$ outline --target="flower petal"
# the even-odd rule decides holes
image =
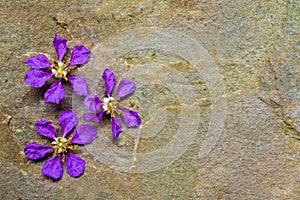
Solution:
[[[102,120],[103,114],[105,111],[106,110],[101,110],[100,112],[96,113],[97,118],[99,122]]]
[[[125,123],[128,128],[131,127],[135,127],[140,125],[141,124],[141,120],[137,112],[121,107],[118,108],[122,110],[122,115],[124,119],[124,121]]]
[[[88,144],[90,143],[96,138],[97,134],[96,128],[92,126],[89,124],[82,124],[84,125],[80,125],[74,132],[71,140],[70,141],[71,144],[80,144],[78,145]]]
[[[118,136],[121,131],[122,133],[122,125],[120,121],[115,117],[113,117],[112,119],[111,117],[112,129],[112,133],[114,141],[116,141]]]
[[[41,69],[48,68],[52,66],[52,63],[48,60],[46,56],[42,54],[38,54],[40,55],[34,56],[29,58],[28,60],[24,61],[24,65],[25,64],[33,69]]]
[[[36,88],[42,87],[46,82],[48,80],[52,77],[52,74],[50,73],[35,69],[34,69],[27,72],[24,78],[24,82],[29,85]]]
[[[86,96],[84,100],[83,101],[84,107],[89,110],[93,112],[94,112],[100,108],[103,104],[103,102],[101,102],[97,96],[93,94],[89,94],[91,95]]]
[[[59,61],[62,62],[62,60],[67,51],[67,40],[64,38],[59,37],[56,33],[54,36],[53,45],[56,51],[57,55]]]
[[[28,142],[24,148],[24,154],[30,159],[34,160],[42,158],[48,153],[53,150],[54,150],[54,148],[50,146],[44,146],[40,144],[38,144],[34,142]]]
[[[36,130],[43,136],[50,138],[55,139],[56,135],[55,137],[55,129],[52,124],[52,123],[46,120],[42,120],[42,119],[40,120],[35,123],[36,127]]]
[[[132,81],[129,80],[125,78],[121,78],[123,79],[121,80],[117,89],[116,96],[116,98],[121,98],[130,94],[134,92],[136,88],[136,84]]]
[[[87,96],[88,94],[88,86],[84,78],[77,76],[68,76],[69,81],[73,88],[75,93],[80,96]]]
[[[87,113],[82,115],[83,120],[90,122],[97,123],[99,123],[100,122],[97,117],[96,114],[97,113]]]
[[[74,46],[72,49],[72,53],[71,55],[70,62],[69,66],[78,65],[80,65],[86,62],[89,58],[90,54],[90,50],[88,49],[84,46]]]
[[[64,97],[64,89],[61,82],[61,78],[51,85],[51,87],[45,92],[44,97],[46,102],[50,103],[59,104],[60,100]]]
[[[66,156],[66,168],[68,173],[73,177],[77,177],[84,173],[85,165],[85,161],[79,157],[71,153],[68,153]]]
[[[55,156],[46,160],[42,168],[42,174],[43,174],[54,179],[58,179],[62,176],[63,172],[63,168],[61,158],[60,156]]]
[[[103,72],[102,78],[105,83],[106,87],[106,93],[109,97],[113,89],[115,84],[114,77],[114,73],[109,69],[105,69]]]
[[[65,111],[59,115],[58,120],[62,129],[62,137],[64,137],[75,127],[78,122],[78,119],[75,113],[71,110],[67,110]]]

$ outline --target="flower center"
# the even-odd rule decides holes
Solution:
[[[63,78],[67,81],[68,79],[66,75],[67,75],[68,71],[65,67],[64,64],[65,63],[59,62],[54,62],[54,64],[52,66],[52,72],[55,76],[57,78]]]
[[[58,137],[54,139],[56,140],[51,143],[55,148],[55,150],[54,154],[57,154],[55,155],[60,154],[66,152],[68,148],[68,142],[69,142],[66,138]]]
[[[103,108],[106,112],[106,113],[111,115],[111,117],[115,117],[114,111],[118,112],[119,114],[119,109],[117,107],[117,100],[119,100],[114,98],[114,97],[107,97],[109,98],[104,98],[103,101],[105,104],[102,106]]]
[[[54,156],[59,155],[65,156],[66,152],[69,150],[75,150],[77,147],[77,145],[73,145],[68,142],[72,139],[71,138],[67,139],[62,137],[56,137],[52,143],[51,142],[52,147],[53,145],[55,149],[54,154]]]

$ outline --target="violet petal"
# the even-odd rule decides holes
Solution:
[[[38,144],[34,142],[28,142],[24,148],[24,154],[30,159],[34,160],[42,158],[48,153],[53,150],[54,150],[54,148],[50,146],[44,146],[40,144]]]
[[[117,89],[116,96],[116,98],[121,98],[126,96],[134,92],[136,88],[136,84],[132,81],[129,80],[125,78],[121,78],[123,79],[121,80]]]
[[[74,132],[71,140],[70,141],[71,144],[77,144],[82,145],[91,143],[95,138],[96,138],[97,134],[96,128],[89,124],[82,124],[84,125],[80,125]]]
[[[61,158],[60,156],[55,156],[46,160],[42,168],[42,174],[43,174],[54,179],[58,179],[62,176],[63,172],[63,168]]]
[[[86,96],[84,100],[83,101],[84,107],[89,110],[93,112],[94,112],[100,108],[103,104],[97,96],[93,94],[89,94],[91,95]]]
[[[126,125],[128,128],[131,127],[135,127],[140,125],[141,121],[141,120],[137,112],[121,107],[119,107],[122,111],[122,115],[124,119],[124,121]]]
[[[106,110],[101,110],[100,112],[96,113],[97,118],[99,122],[102,120],[103,115],[105,111]]]
[[[56,135],[55,137],[55,129],[50,121],[44,120],[40,119],[42,120],[40,120],[35,123],[37,132],[38,132],[43,136],[50,138],[55,139]]]
[[[85,165],[85,161],[79,157],[71,153],[67,153],[66,158],[66,167],[67,171],[70,175],[72,177],[77,177],[84,173]]]
[[[41,70],[34,69],[27,72],[24,78],[24,82],[29,85],[36,88],[42,87],[46,82],[48,80],[52,77],[52,73],[45,72]]]
[[[62,129],[62,137],[64,137],[75,127],[78,122],[78,119],[75,113],[71,110],[66,110],[59,115],[58,120]]]
[[[53,45],[56,51],[57,55],[59,61],[62,62],[62,60],[67,51],[67,40],[64,38],[59,37],[56,33],[54,36]]]
[[[88,94],[88,86],[84,78],[77,76],[68,76],[69,81],[73,88],[75,93],[80,96],[87,96]]]
[[[105,69],[103,72],[102,78],[105,83],[106,87],[106,93],[109,97],[113,89],[115,84],[114,77],[114,73],[109,69]]]
[[[76,65],[80,65],[86,62],[89,58],[90,54],[90,50],[88,49],[84,46],[74,46],[72,49],[72,55],[71,53],[70,63],[69,65],[71,66]]]
[[[61,82],[61,78],[51,85],[51,87],[45,92],[44,97],[46,102],[49,103],[59,104],[60,100],[64,97],[64,89]]]
[[[42,54],[39,54],[39,55],[31,57],[25,61],[24,60],[24,64],[25,64],[33,69],[41,69],[48,68],[52,66],[52,63],[48,60],[46,56]]]
[[[121,131],[122,133],[122,125],[120,121],[115,117],[113,117],[111,118],[112,128],[112,133],[114,141],[116,141],[118,136]]]
[[[97,113],[87,113],[82,115],[83,120],[90,122],[97,123],[99,123],[100,122],[97,117],[96,114]]]

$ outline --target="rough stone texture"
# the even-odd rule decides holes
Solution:
[[[1,172],[0,199],[198,199],[300,199],[300,164],[299,133],[300,127],[299,98],[299,3],[295,1],[215,1],[162,0],[100,1],[17,1],[4,1],[0,3],[1,22],[0,51],[0,99],[0,166]],[[67,96],[59,106],[44,103],[43,95],[49,85],[36,90],[24,84],[23,78],[28,68],[22,63],[25,59],[40,52],[44,52],[56,58],[52,43],[54,33],[67,38],[70,46],[77,45],[85,45],[91,49],[105,42],[106,38],[127,30],[133,30],[142,27],[160,27],[178,31],[194,39],[202,45],[213,59],[223,78],[226,93],[222,96],[221,101],[227,101],[226,118],[222,133],[208,155],[200,159],[198,154],[205,139],[211,119],[210,110],[215,102],[211,102],[211,95],[205,79],[195,72],[193,66],[189,66],[189,62],[169,52],[150,50],[143,51],[135,49],[110,63],[119,78],[129,70],[148,63],[167,66],[176,71],[188,82],[195,92],[200,113],[196,136],[193,142],[177,160],[156,171],[141,173],[123,172],[105,164],[84,147],[79,148],[75,153],[85,159],[87,163],[84,175],[76,179],[72,178],[65,172],[61,180],[53,181],[43,176],[40,172],[43,162],[28,161],[23,154],[24,145],[30,140],[45,144],[50,141],[38,136],[33,123],[42,118],[52,121],[58,128],[57,117],[63,110],[72,108],[72,94],[67,85]],[[134,134],[121,134],[120,140],[115,146],[116,151],[151,152],[167,144],[172,138],[173,131],[178,128],[178,120],[180,116],[178,99],[172,98],[172,91],[162,85],[143,86],[124,103],[139,111],[145,124],[151,117],[160,119],[158,115],[153,115],[158,108],[166,106],[168,115],[159,135],[148,138],[136,138]],[[149,101],[157,106],[148,111]],[[104,131],[109,128],[105,121],[101,125]],[[84,66],[75,72],[79,74],[84,70]],[[99,80],[99,87],[103,85]]]

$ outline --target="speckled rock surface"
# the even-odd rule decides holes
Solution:
[[[5,1],[0,3],[1,18],[0,55],[0,134],[0,164],[0,199],[197,199],[300,199],[300,174],[299,43],[299,3],[295,1],[186,1],[174,0],[111,1],[99,0],[95,1],[18,1]],[[36,90],[23,83],[24,74],[30,69],[23,64],[24,60],[43,51],[55,58],[52,42],[54,33],[67,38],[69,46],[84,45],[92,50],[91,61],[74,72],[88,79],[91,92],[103,95],[103,84],[100,79],[102,70],[108,66],[115,72],[117,82],[122,76],[134,80],[138,86],[136,92],[122,103],[140,112],[142,119],[142,127],[135,129],[125,129],[117,143],[112,143],[107,118],[98,127],[98,137],[93,144],[78,149],[75,153],[86,160],[85,174],[75,180],[65,172],[60,181],[54,181],[42,175],[40,171],[44,161],[36,162],[28,161],[23,153],[24,145],[31,140],[45,144],[49,141],[39,136],[35,129],[34,123],[41,118],[52,121],[58,129],[57,116],[66,109],[74,109],[80,116],[84,111],[79,98],[72,94],[71,88],[66,84],[66,96],[60,105],[45,104],[43,96],[50,84]]]

